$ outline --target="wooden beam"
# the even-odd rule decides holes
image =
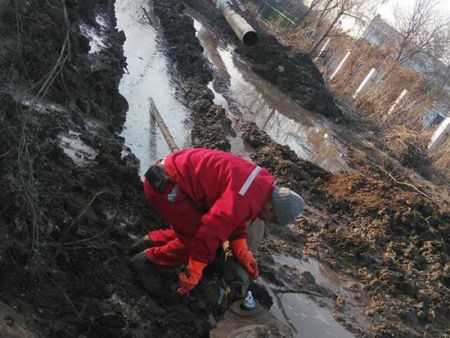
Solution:
[[[174,139],[166,125],[163,120],[155,104],[154,100],[150,97],[149,100],[150,104],[149,111],[151,118],[153,118],[156,122],[161,131],[162,134],[171,151],[171,152],[175,152],[179,150],[180,150],[176,144]]]

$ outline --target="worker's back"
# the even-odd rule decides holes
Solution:
[[[208,260],[212,259],[218,244],[230,239],[246,237],[246,222],[256,219],[269,199],[273,188],[273,178],[268,171],[233,154],[214,150],[198,148],[194,149],[187,149],[168,155],[164,161],[164,168],[171,181],[175,182],[179,188],[195,205],[200,217],[199,221],[190,215],[190,220],[179,218],[171,221],[170,209],[163,212],[168,216],[166,220],[180,235],[189,237],[194,236],[193,246],[198,245],[199,249],[194,251],[202,253]],[[177,196],[177,202],[181,203],[181,197]],[[185,205],[190,201],[184,201]]]

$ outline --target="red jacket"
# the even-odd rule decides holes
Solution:
[[[176,232],[186,239],[190,240],[192,258],[202,262],[209,263],[214,260],[217,249],[223,242],[240,238],[247,238],[246,223],[256,219],[269,199],[273,188],[273,178],[268,171],[235,155],[220,151],[197,148],[195,149],[187,149],[168,155],[164,161],[164,168],[171,181],[176,183],[180,189],[184,192],[200,212],[199,222],[183,221],[168,222]],[[179,212],[173,209],[164,211],[161,216]]]

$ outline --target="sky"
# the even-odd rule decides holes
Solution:
[[[379,6],[378,11],[382,18],[393,26],[395,26],[394,17],[394,11],[397,5],[401,9],[412,10],[414,4],[416,0],[389,0],[384,4]],[[350,17],[346,17],[341,20],[342,26],[350,35],[357,37],[363,32],[364,28],[359,25],[355,25],[355,20]],[[443,13],[447,13],[450,18],[450,0],[440,0],[439,8]]]
[[[394,11],[397,4],[401,8],[410,9],[414,6],[415,0],[388,0],[385,4],[380,6],[378,12],[384,19],[393,25],[394,17]],[[447,13],[450,17],[450,0],[441,0],[439,8],[445,13]]]

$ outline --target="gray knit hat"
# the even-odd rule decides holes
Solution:
[[[304,206],[304,202],[303,198],[288,188],[282,187],[274,187],[271,198],[272,200],[274,212],[277,220],[277,224],[284,225],[292,224],[295,220],[298,215],[303,212]]]

